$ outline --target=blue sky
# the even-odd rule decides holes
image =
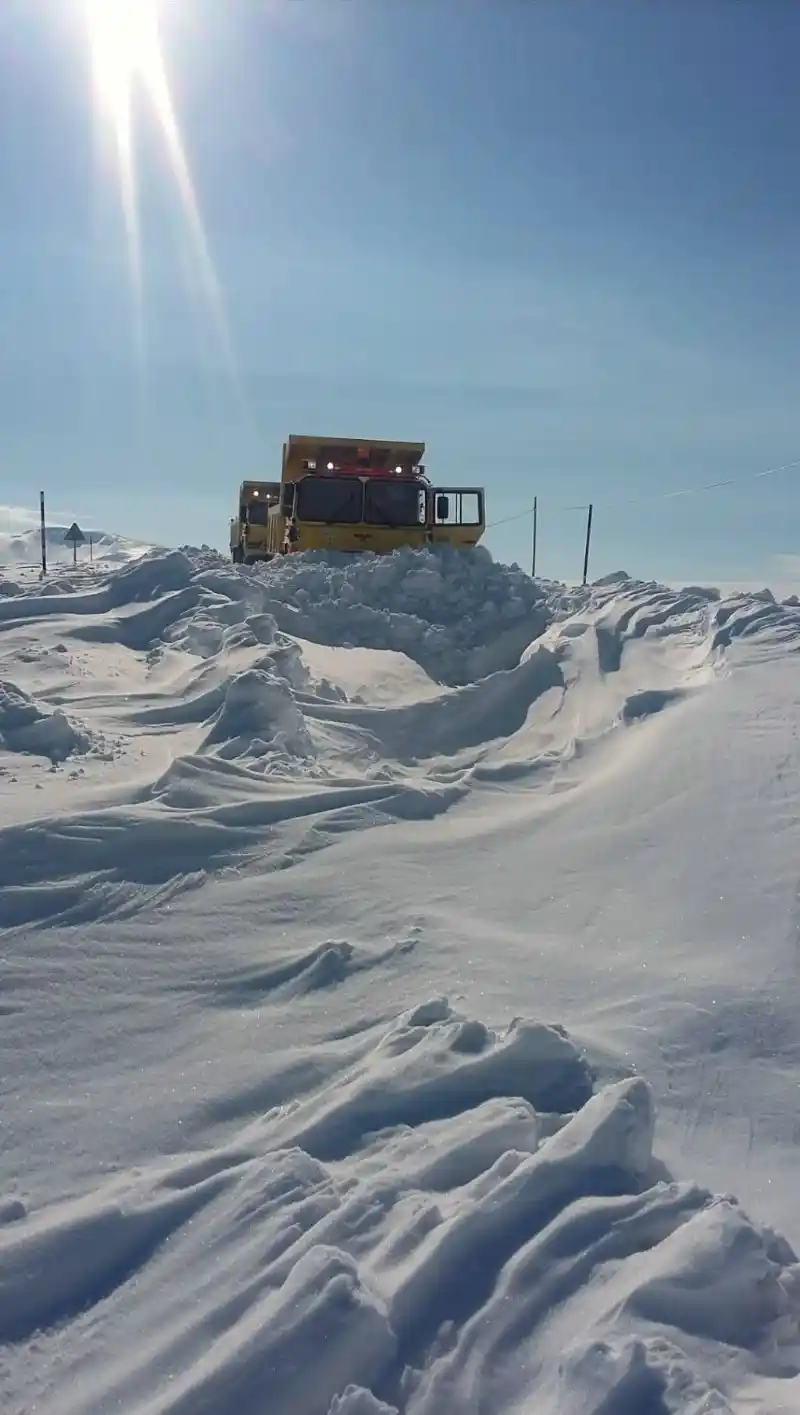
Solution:
[[[761,0],[209,0],[160,0],[166,65],[223,308],[231,361],[154,115],[141,92],[136,107],[142,241],[144,357],[138,357],[128,257],[108,121],[97,124],[82,0],[3,0],[0,28],[0,504],[28,509],[44,485],[54,512],[138,537],[225,545],[240,478],[276,474],[287,432],[424,437],[435,480],[486,485],[490,520],[506,520],[540,497],[540,573],[574,580],[581,570],[582,512],[563,509],[595,501],[594,574],[622,567],[648,578],[786,579],[800,545],[800,468],[757,480],[751,474],[800,458],[798,395],[800,268],[797,259],[800,6]],[[520,518],[487,534],[494,555],[529,564],[530,522]],[[732,488],[669,500],[663,493],[724,478],[743,479]]]

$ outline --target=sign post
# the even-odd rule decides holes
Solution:
[[[64,539],[64,543],[71,543],[73,547],[73,564],[77,566],[77,549],[78,545],[84,543],[86,538],[83,532],[76,522],[73,522],[65,534]]]

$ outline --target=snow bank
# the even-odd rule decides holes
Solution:
[[[295,703],[289,683],[273,671],[253,667],[231,678],[224,689],[224,699],[213,719],[213,725],[204,740],[204,747],[215,747],[219,757],[225,760],[244,757],[262,759],[269,757],[273,765],[276,758],[314,758],[314,745],[302,713]]]
[[[106,567],[87,588],[86,581],[80,574],[76,581],[67,570],[43,584],[22,585],[23,593],[13,599],[0,600],[0,624],[65,615],[102,615],[114,610],[127,609],[140,603],[152,602],[181,590],[189,591],[182,600],[171,601],[160,626],[148,625],[152,637],[156,637],[188,603],[195,603],[199,594],[191,591],[193,568],[191,561],[180,551],[147,552],[140,558],[120,568]]]
[[[480,554],[400,553],[385,560],[300,556],[241,570],[207,549],[184,548],[98,571],[89,586],[72,572],[0,597],[2,750],[59,760],[112,730],[127,742],[127,769],[96,760],[97,779],[65,788],[42,768],[41,806],[5,789],[0,834],[0,924],[4,931],[0,1042],[7,1142],[0,1157],[0,1407],[57,1415],[486,1415],[694,1415],[800,1405],[800,1269],[793,1249],[728,1196],[670,1174],[658,1160],[655,1090],[628,1061],[638,1045],[663,1061],[660,1128],[671,1105],[684,1141],[714,1111],[716,1145],[748,1077],[766,1075],[770,1044],[791,1102],[766,1122],[794,1125],[796,868],[796,667],[800,612],[792,602],[635,582],[621,571],[586,589],[537,584]],[[587,1013],[587,1033],[615,1016],[619,1049],[602,1075],[566,1029],[546,1019],[545,997]],[[771,956],[749,895],[771,894],[782,953]],[[791,693],[770,718],[769,672],[787,659]],[[769,1107],[750,1093],[735,1122],[753,1138]],[[489,1008],[533,1006],[535,1015],[492,1027],[472,1007]],[[769,971],[782,1005],[747,997]],[[735,770],[745,737],[752,757],[749,796]],[[734,970],[743,981],[742,1025],[725,989]],[[693,789],[703,771],[712,779],[690,832]],[[472,1000],[459,1010],[424,991],[453,988]],[[719,811],[719,782],[738,792],[735,811]],[[660,1003],[674,1030],[646,1037]],[[754,666],[753,708],[738,678],[740,665]],[[705,734],[690,709],[709,687]],[[377,692],[389,651],[395,688]]]
[[[654,1105],[647,1084],[636,1076],[593,1090],[586,1060],[563,1031],[527,1020],[498,1033],[438,1000],[409,1009],[362,1058],[308,1097],[270,1112],[218,1148],[119,1177],[85,1200],[16,1216],[0,1234],[0,1334],[13,1361],[35,1336],[46,1371],[35,1405],[42,1415],[91,1415],[114,1408],[126,1415],[265,1415],[482,1415],[486,1410],[605,1415],[613,1411],[668,1410],[674,1415],[731,1409],[754,1367],[778,1380],[794,1372],[792,1348],[800,1339],[800,1267],[787,1243],[753,1224],[732,1199],[660,1177],[653,1164]],[[188,1273],[192,1301],[175,1300]]]
[[[91,589],[65,572],[44,586],[27,586],[22,597],[0,599],[0,623],[65,613],[98,616],[125,609],[125,621],[81,631],[88,637],[119,640],[138,650],[166,642],[209,658],[230,646],[271,641],[276,628],[284,634],[326,644],[398,651],[417,661],[437,683],[462,684],[515,665],[528,644],[542,632],[550,618],[545,591],[518,568],[495,564],[485,551],[400,551],[388,556],[350,556],[319,553],[287,557],[247,570],[231,567],[222,557],[205,549],[148,553],[116,573],[101,574]],[[136,604],[153,608],[132,612]]]
[[[534,640],[540,639],[549,625],[573,621],[576,633],[583,615],[598,623],[598,642],[676,633],[691,624],[702,628],[714,652],[744,639],[796,645],[800,632],[797,606],[765,594],[720,599],[717,592],[697,587],[674,590],[619,574],[578,589],[533,581],[518,568],[495,564],[481,547],[472,552],[438,549],[356,557],[323,552],[284,557],[249,569],[234,567],[208,548],[148,553],[120,570],[102,573],[90,588],[66,574],[46,585],[0,596],[0,625],[64,614],[105,620],[75,629],[86,640],[123,643],[135,650],[156,650],[167,645],[210,659],[230,649],[305,640],[326,645],[386,650],[406,654],[440,684],[464,685],[516,666]],[[616,647],[600,666],[607,672]]]
[[[399,650],[410,654],[440,682],[464,683],[515,663],[524,647],[543,630],[548,620],[544,591],[517,567],[496,563],[483,547],[467,552],[444,547],[422,551],[400,550],[385,556],[370,554],[359,556],[320,552],[278,558],[254,571],[267,587],[271,599],[270,608],[282,629],[298,636],[363,647]]]
[[[17,689],[44,705],[48,651],[70,649],[58,663],[50,651],[58,712],[35,707],[61,735],[56,754],[86,749],[84,727],[67,730],[61,701],[68,664],[121,656],[138,683],[137,692],[113,695],[111,679],[94,701],[81,692],[81,715],[96,719],[95,739],[111,731],[115,757],[138,756],[140,739],[151,741],[154,768],[92,821],[93,860],[123,886],[138,885],[140,904],[163,886],[260,850],[277,823],[314,818],[302,850],[323,849],[337,831],[443,815],[481,785],[554,779],[577,754],[623,730],[637,732],[654,717],[669,718],[731,660],[791,654],[800,646],[800,610],[764,597],[719,599],[701,589],[672,590],[622,577],[572,592],[561,586],[543,586],[481,554],[401,552],[386,558],[294,556],[246,570],[203,548],[153,553],[97,577],[88,588],[65,575],[60,581],[0,599],[0,634],[13,651]],[[79,808],[73,817],[5,836],[0,881],[7,886],[0,917],[19,918],[13,892],[23,869],[30,884],[69,875],[82,851],[83,820]],[[399,694],[346,689],[348,653],[358,658],[378,686],[384,666],[379,653],[390,654]],[[9,720],[5,748],[21,750],[20,719]],[[422,693],[419,672],[402,677],[411,662],[428,667]],[[120,853],[117,842],[123,828],[135,849]],[[34,631],[41,661],[29,664]],[[371,584],[380,608],[363,604]],[[464,684],[450,682],[480,669],[479,676]],[[506,636],[497,632],[497,618],[512,625]],[[380,644],[380,653],[345,643]],[[440,654],[432,644],[461,644]],[[297,859],[293,844],[281,860]]]
[[[54,764],[61,763],[74,754],[84,754],[90,750],[92,743],[89,735],[74,725],[61,710],[48,711],[37,704],[24,692],[9,681],[0,681],[0,748],[11,752],[32,754],[46,757]]]

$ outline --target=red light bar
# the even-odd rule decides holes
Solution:
[[[420,479],[419,474],[415,469],[399,472],[393,467],[387,468],[367,467],[355,464],[341,464],[328,471],[327,466],[323,474],[329,476],[354,476],[372,479],[412,480],[416,481]]]

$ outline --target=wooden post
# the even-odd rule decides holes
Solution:
[[[533,506],[532,537],[532,569],[531,574],[532,578],[536,578],[537,546],[538,520],[538,496],[535,496]]]
[[[583,572],[583,585],[587,585],[592,526],[593,512],[593,506],[590,502],[588,510],[585,546]]]
[[[41,548],[41,557],[42,565],[41,578],[45,579],[47,572],[46,528],[45,513],[45,496],[43,491],[40,491],[40,526]]]

